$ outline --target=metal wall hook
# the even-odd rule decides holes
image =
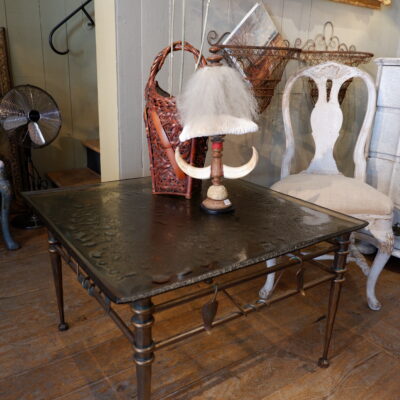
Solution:
[[[232,32],[225,32],[221,35],[219,37],[219,35],[215,30],[211,30],[207,35],[207,40],[209,45],[212,46],[218,45]]]
[[[89,26],[95,26],[95,22],[85,8],[89,3],[93,1],[94,0],[88,0],[79,7],[72,12],[59,23],[50,31],[49,38],[49,44],[52,50],[56,53],[60,55],[64,55],[69,53],[69,49],[62,51],[56,49],[53,43],[53,37],[56,31],[62,26],[70,19],[76,14],[80,11],[81,11],[85,14],[89,21]]]

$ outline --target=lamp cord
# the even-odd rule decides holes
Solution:
[[[173,55],[174,57],[173,48],[174,27],[175,11],[175,0],[170,0],[169,3],[169,37],[171,50],[170,51],[169,68],[168,89],[168,90],[170,97],[172,96],[173,86]]]
[[[184,64],[185,48],[184,50],[185,44],[185,31],[186,27],[185,25],[186,17],[185,19],[186,9],[186,0],[182,0],[182,26],[181,41],[182,45],[181,62],[180,74],[179,89],[179,93],[181,93],[182,89],[183,80],[184,72]]]

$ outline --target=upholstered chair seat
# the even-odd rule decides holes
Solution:
[[[360,215],[387,215],[392,213],[393,209],[393,204],[390,198],[366,183],[356,179],[347,177],[343,175],[308,174],[296,174],[288,176],[271,187],[274,190],[342,213],[355,216]]]

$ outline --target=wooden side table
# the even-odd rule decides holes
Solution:
[[[367,169],[368,173],[368,183],[375,187],[380,191],[388,195],[393,201],[395,206],[394,215],[394,224],[400,224],[400,95],[400,58],[378,58],[374,60],[378,67],[377,81],[376,83],[378,90],[377,109],[369,152],[368,165]],[[395,247],[393,252],[393,256],[400,257],[400,236],[395,234]]]

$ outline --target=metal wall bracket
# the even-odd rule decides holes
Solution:
[[[72,12],[59,23],[50,31],[49,38],[49,44],[52,50],[56,53],[60,55],[64,55],[69,53],[69,49],[62,51],[56,49],[53,43],[53,37],[56,31],[72,18],[72,17],[80,11],[81,11],[85,14],[89,21],[88,25],[92,27],[96,26],[95,25],[95,22],[85,8],[88,4],[92,2],[94,0],[87,0],[79,7]]]

